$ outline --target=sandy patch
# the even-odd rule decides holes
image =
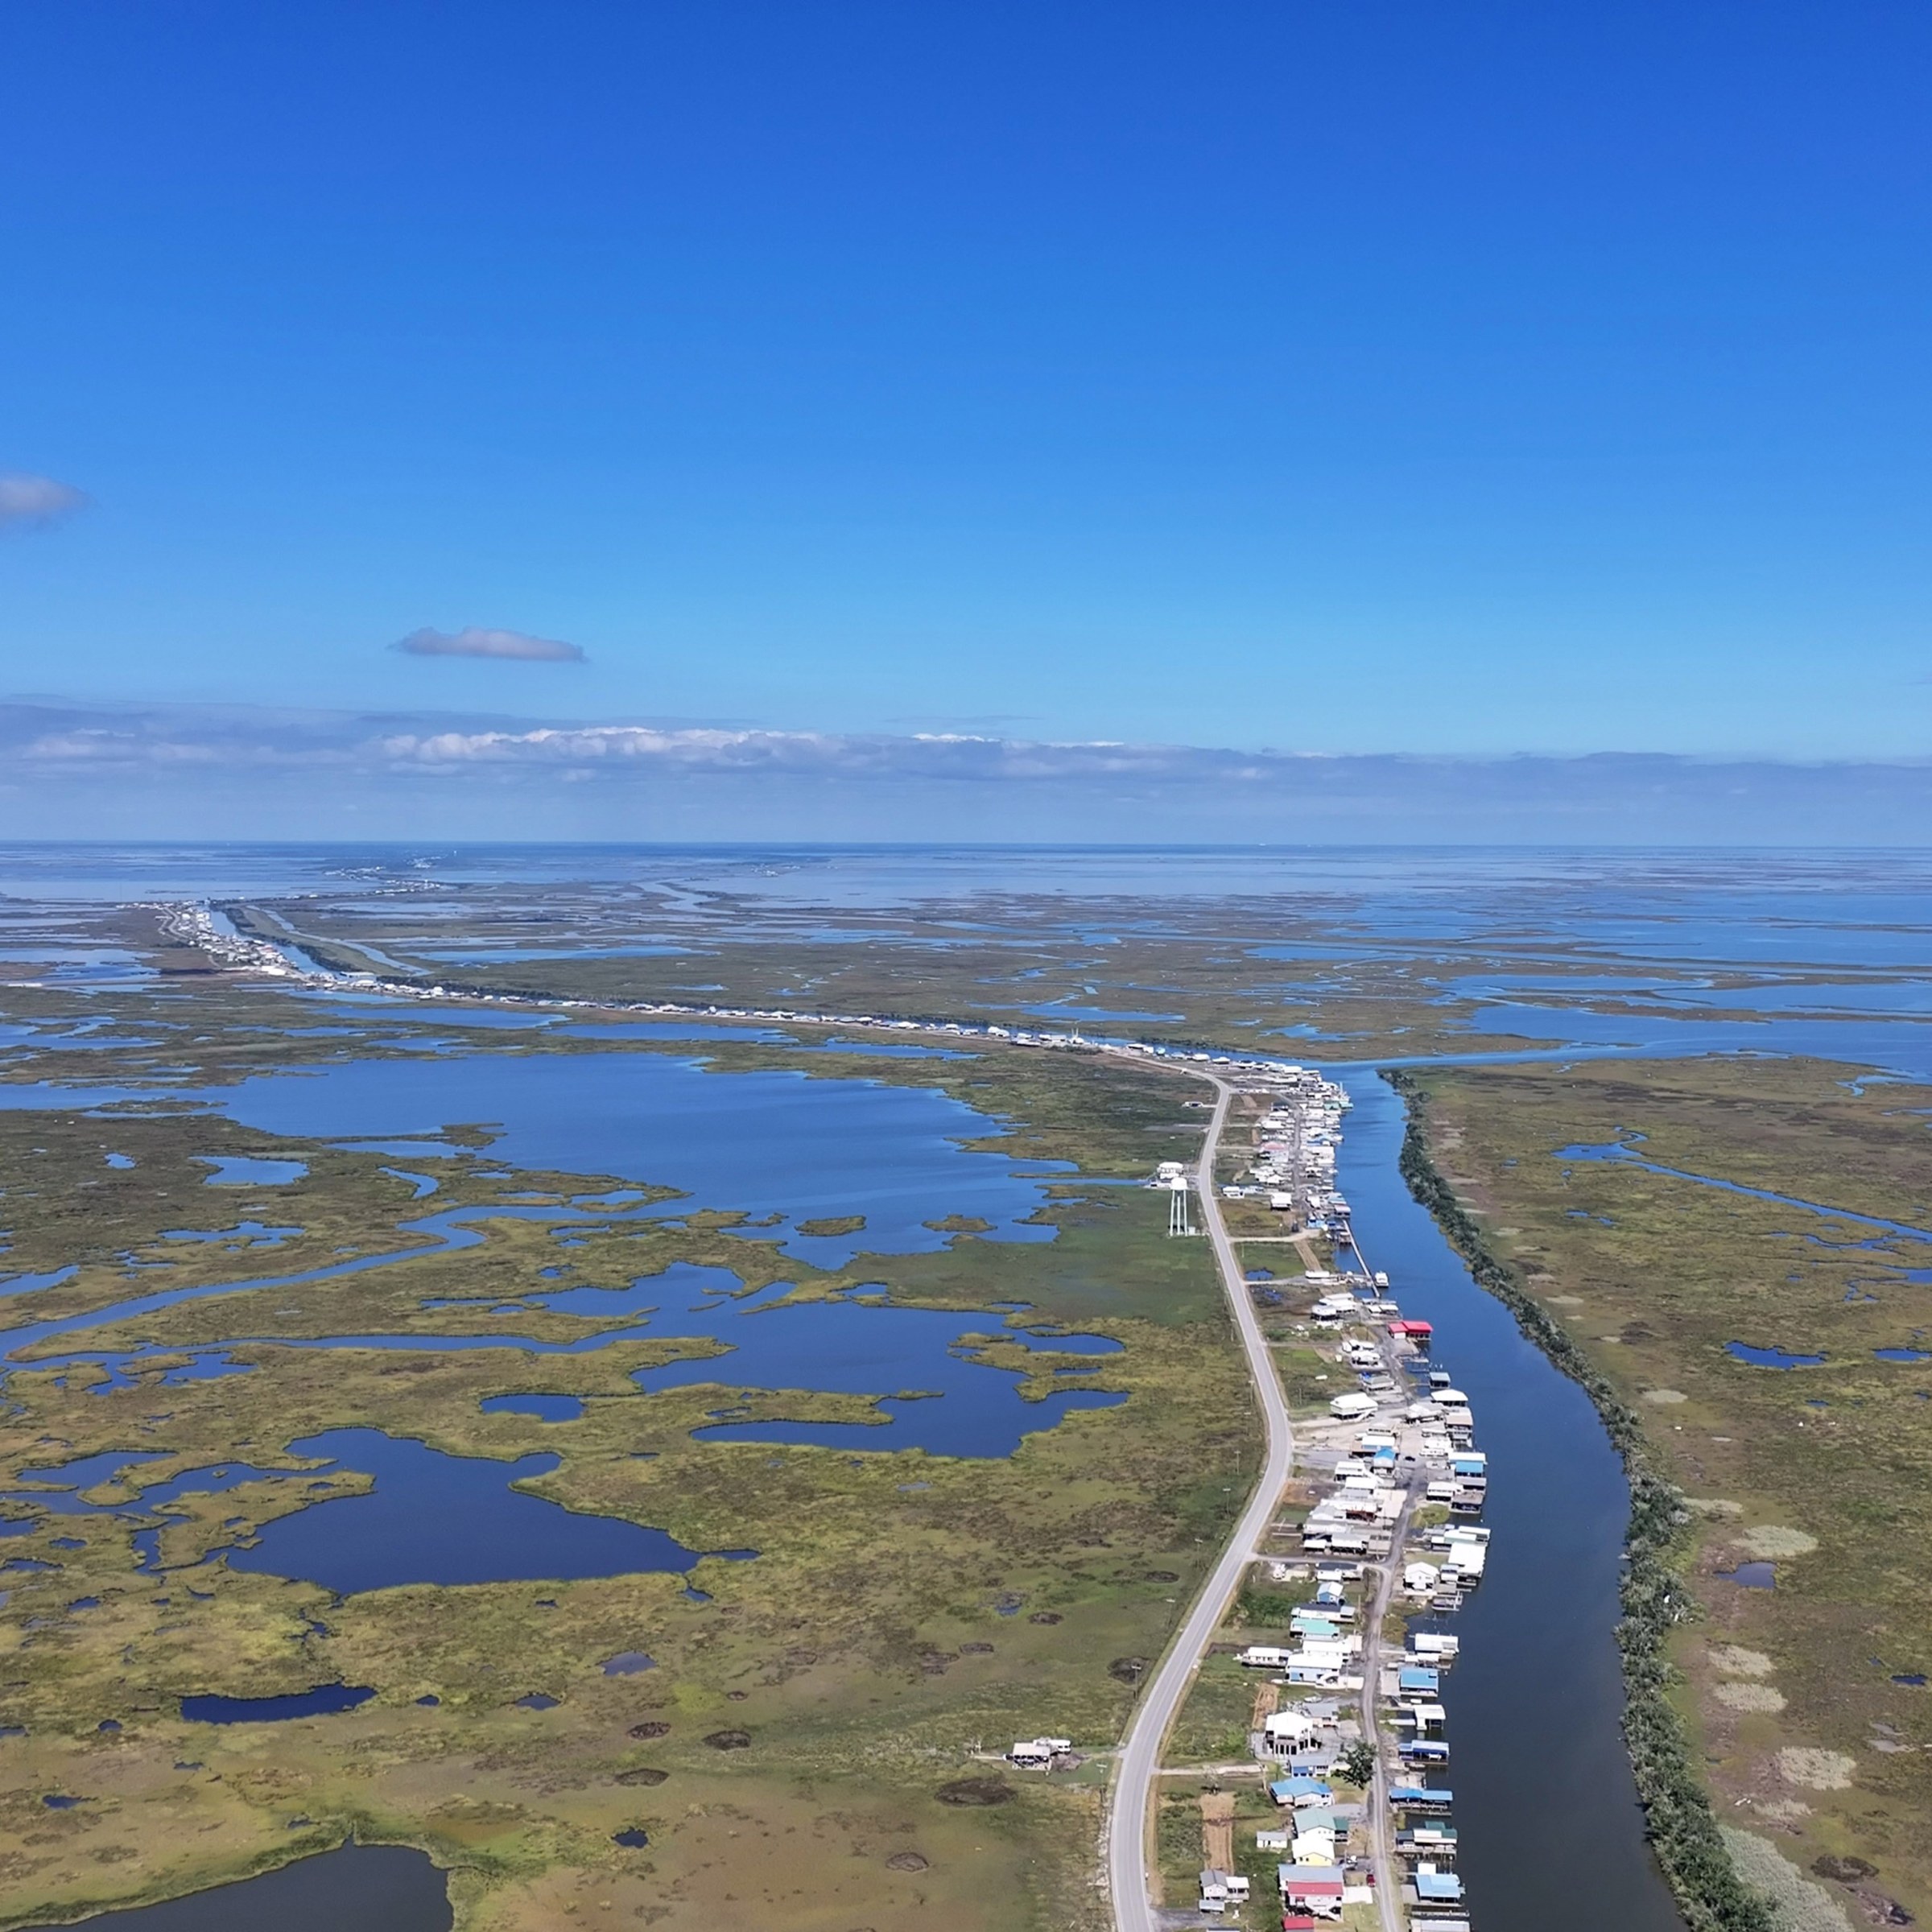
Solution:
[[[1686,1507],[1697,1515],[1709,1517],[1735,1518],[1742,1516],[1744,1505],[1733,1501],[1719,1498],[1700,1498],[1686,1496],[1684,1500]]]
[[[1743,1533],[1743,1544],[1754,1557],[1766,1560],[1801,1557],[1818,1549],[1817,1539],[1806,1532],[1788,1526],[1766,1525],[1750,1527]]]
[[[1736,1678],[1762,1678],[1771,1675],[1774,1666],[1772,1659],[1765,1654],[1736,1645],[1714,1645],[1709,1653],[1711,1665],[1720,1674]]]
[[[1731,1709],[1740,1711],[1773,1713],[1784,1710],[1787,1701],[1781,1693],[1769,1685],[1729,1680],[1714,1686],[1712,1694],[1716,1701]]]
[[[1838,1790],[1850,1787],[1856,1761],[1845,1754],[1814,1748],[1791,1747],[1780,1751],[1777,1757],[1777,1770],[1788,1782],[1818,1790]]]
[[[1747,1886],[1770,1899],[1776,1932],[1852,1932],[1852,1922],[1838,1901],[1788,1860],[1769,1841],[1731,1827],[1722,1827],[1724,1839],[1738,1875]]]
[[[1550,1294],[1545,1298],[1550,1305],[1556,1307],[1572,1309],[1585,1307],[1587,1304],[1585,1298],[1572,1294]]]
[[[1812,1815],[1812,1807],[1799,1800],[1789,1798],[1748,1802],[1752,1808],[1774,1822],[1794,1828]]]
[[[1669,1406],[1684,1403],[1688,1398],[1683,1392],[1666,1388],[1660,1388],[1642,1391],[1642,1399],[1648,1403],[1658,1406]]]

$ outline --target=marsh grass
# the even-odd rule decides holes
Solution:
[[[233,1459],[290,1469],[289,1442],[329,1427],[369,1425],[464,1455],[559,1455],[532,1488],[567,1506],[662,1527],[694,1549],[757,1548],[755,1562],[700,1563],[694,1602],[681,1575],[386,1590],[337,1600],[316,1587],[229,1569],[218,1547],[294,1502],[272,1483],[192,1499],[163,1521],[160,1575],[137,1569],[130,1518],[55,1517],[0,1545],[13,1594],[0,1634],[0,1722],[19,1724],[0,1790],[0,1924],[19,1924],[203,1886],[356,1833],[421,1845],[448,1865],[464,1926],[545,1927],[605,1897],[673,1928],[741,1922],[749,1905],[789,1926],[1095,1926],[1099,1790],[1091,1779],[1027,1781],[1009,1804],[962,1814],[933,1795],[1017,1737],[1051,1730],[1102,1748],[1117,1738],[1134,1692],[1109,1662],[1157,1654],[1245,1494],[1259,1443],[1205,1244],[1169,1242],[1154,1195],[1074,1185],[1046,1203],[1052,1242],[1000,1244],[962,1229],[930,1256],[871,1256],[825,1272],[785,1261],[739,1216],[686,1212],[673,1227],[587,1229],[571,1281],[621,1284],[683,1260],[819,1295],[881,1285],[901,1301],[972,1310],[1024,1300],[1038,1355],[1013,1350],[989,1312],[987,1358],[1035,1370],[1022,1393],[1046,1393],[1062,1327],[1121,1340],[1081,1383],[1125,1390],[1123,1407],[1070,1414],[1001,1460],[697,1441],[717,1389],[638,1389],[635,1368],[713,1345],[635,1339],[573,1356],[287,1348],[276,1337],[474,1331],[479,1310],[548,1289],[555,1245],[532,1223],[485,1215],[482,1245],[292,1290],[247,1288],[86,1333],[89,1348],[221,1342],[247,1374],[169,1385],[163,1360],[105,1393],[98,1374],[16,1369],[0,1424],[0,1472],[121,1447],[157,1454],[137,1482]],[[271,1269],[290,1273],[347,1245],[389,1252],[420,1205],[379,1156],[257,1134],[163,1105],[130,1117],[0,1113],[13,1264],[84,1267],[35,1302],[78,1312],[128,1294],[124,1256],[176,1260],[175,1278],[244,1280],[262,1261],[167,1246],[164,1229],[261,1206],[302,1231]],[[946,1069],[1033,1150],[1099,1174],[1134,1170],[1177,1132],[1170,1079],[1087,1071],[1058,1083],[1016,1055],[1010,1066]],[[182,1722],[184,1695],[269,1695],[337,1681],[377,1687],[371,1702],[329,1719],[217,1728]],[[435,1208],[590,1191],[602,1177],[517,1173],[446,1161]],[[308,1161],[308,1177],[283,1190],[205,1189],[194,1154],[270,1154]],[[861,1420],[870,1396],[733,1390],[753,1416]],[[509,1390],[575,1393],[584,1413],[559,1426],[479,1410],[483,1397]],[[520,1307],[516,1332],[564,1340],[613,1324]],[[656,1668],[611,1678],[600,1660],[635,1649]],[[56,1814],[39,1804],[43,1790],[81,1793],[88,1804]],[[634,1824],[651,1834],[642,1856],[611,1842]],[[916,1875],[884,1863],[909,1846],[929,1860]],[[730,1728],[753,1741],[723,1753],[702,1740]],[[105,1148],[134,1154],[133,1170],[105,1169]],[[638,1767],[667,1774],[648,1789],[621,1777]]]
[[[1653,1810],[1696,1809],[1687,1793],[1707,1784],[1724,1816],[1774,1835],[1791,1860],[1852,1852],[1878,1868],[1877,1885],[1918,1914],[1932,1907],[1932,1718],[1923,1690],[1891,1682],[1932,1653],[1932,1400],[1926,1369],[1873,1356],[1932,1326],[1932,1289],[1910,1278],[1932,1259],[1921,1241],[1623,1163],[1562,1159],[1560,1149],[1625,1141],[1660,1166],[1924,1228],[1932,1195],[1926,1090],[1891,1084],[1856,1091],[1848,1069],[1800,1061],[1717,1059],[1567,1068],[1443,1069],[1422,1077],[1424,1127],[1447,1203],[1420,1189],[1478,1269],[1596,1399],[1632,1469],[1637,1507],[1624,1630],[1633,1757]],[[1718,1695],[1724,1657],[1740,1649],[1770,1660],[1763,1680],[1785,1703]],[[1785,1769],[1791,1748],[1836,1753],[1852,1767],[1843,1788],[1798,1787]],[[1735,1340],[1827,1356],[1818,1366],[1782,1372],[1736,1360],[1725,1345]],[[1774,1590],[1743,1589],[1719,1574],[1764,1550],[1779,1550]],[[1665,1406],[1641,1398],[1662,1389],[1682,1397]]]

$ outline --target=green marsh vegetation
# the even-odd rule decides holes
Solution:
[[[134,1574],[127,1525],[95,1517],[68,1550],[53,1526],[0,1547],[60,1567],[17,1574],[0,1694],[31,1715],[27,1739],[0,1740],[21,1864],[0,1863],[0,1908],[19,1924],[51,1908],[183,1889],[360,1831],[423,1844],[449,1865],[468,1923],[547,1926],[576,1909],[710,1926],[758,1909],[784,1926],[1089,1924],[1098,1802],[1084,1779],[1011,1777],[997,1805],[940,1804],[940,1786],[998,1771],[969,1755],[1047,1728],[1090,1742],[1117,1736],[1137,1674],[1116,1667],[1155,1655],[1243,1492],[1255,1451],[1245,1394],[1201,1244],[1165,1242],[1160,1196],[1082,1185],[1191,1156],[1204,1115],[1182,1079],[997,1047],[956,1062],[791,1051],[750,1039],[613,1045],[577,1027],[488,1028],[461,1006],[357,1005],[214,976],[185,956],[166,979],[89,1001],[128,1042],[109,1054],[43,1038],[0,1067],[0,1080],[172,1084],[139,1104],[152,1144],[115,1122],[39,1114],[0,1158],[73,1133],[0,1211],[21,1267],[82,1266],[35,1304],[77,1312],[127,1294],[121,1253],[175,1265],[155,1282],[294,1272],[344,1248],[396,1252],[398,1223],[436,1208],[585,1192],[596,1176],[490,1173],[483,1162],[437,1161],[444,1190],[427,1203],[350,1148],[271,1144],[180,1111],[196,1088],[354,1057],[414,1055],[431,1033],[480,1054],[674,1052],[714,1066],[943,1086],[1012,1129],[1001,1145],[1078,1163],[1042,1210],[1062,1231],[1050,1246],[989,1243],[970,1216],[935,1214],[944,1249],[818,1271],[782,1260],[739,1216],[689,1212],[675,1228],[592,1232],[572,1280],[619,1284],[682,1260],[819,1296],[884,1284],[898,1299],[966,1309],[1026,1300],[1029,1322],[1116,1335],[1126,1352],[1098,1362],[1025,1356],[989,1311],[982,1358],[1020,1369],[1088,1368],[1051,1385],[1130,1389],[1125,1408],[1074,1415],[1001,1464],[695,1442],[719,1389],[637,1390],[632,1370],[712,1344],[629,1340],[578,1357],[291,1349],[280,1341],[342,1333],[464,1334],[482,1318],[438,1298],[514,1307],[517,1332],[561,1341],[615,1325],[528,1305],[554,1246],[527,1222],[489,1217],[483,1246],[293,1290],[241,1291],[86,1335],[88,1347],[224,1344],[246,1376],[164,1386],[165,1357],[110,1392],[85,1370],[16,1373],[10,1468],[129,1444],[161,1456],[138,1480],[237,1453],[269,1468],[303,1433],[359,1421],[469,1455],[555,1452],[560,1466],[531,1485],[559,1502],[664,1528],[693,1548],[760,1547],[757,1563],[700,1565],[697,1605],[676,1577],[383,1591],[346,1600],[214,1564],[193,1571],[196,1597]],[[1443,974],[1501,964],[1564,972],[1563,949],[1319,962],[1256,960],[1249,943],[1327,936],[1320,923],[1253,906],[1224,943],[1224,905],[1104,945],[1068,929],[1064,900],[1004,904],[977,937],[940,915],[853,914],[844,943],[818,935],[824,915],[716,902],[667,935],[681,952],[593,960],[583,947],[635,935],[592,895],[521,913],[485,892],[422,927],[439,944],[568,938],[575,958],[425,967],[425,976],[554,996],[729,1001],[1066,1025],[1085,1006],[1188,1013],[1108,1030],[1345,1058],[1520,1044],[1456,1031],[1474,1006],[1443,994]],[[378,1695],[341,1717],[223,1732],[179,1723],[180,1695],[286,1691],[338,1677]],[[266,1484],[183,1505],[162,1533],[163,1563],[185,1564],[281,1505]],[[341,945],[347,967],[411,954],[407,919],[307,902],[281,910]],[[1687,1536],[1804,1523],[1793,1506],[1760,1516],[1649,1519],[1641,1577],[1667,1607]],[[1779,1769],[1751,1827],[1790,1823],[1856,1859],[1839,1793],[1793,1786]],[[203,1190],[192,1153],[295,1154],[312,1171],[288,1189]],[[865,1421],[870,1397],[778,1390],[729,1397],[754,1418]],[[1282,1315],[1268,1318],[1293,1400],[1323,1405],[1327,1366]],[[1784,1662],[1763,1678],[1736,1675],[1710,1736],[1775,1720],[1759,1690],[1792,1696]],[[217,1209],[298,1233],[180,1249],[165,1230],[213,1225]],[[553,1425],[477,1408],[507,1391],[576,1395],[583,1415]],[[60,1028],[77,1009],[71,989],[10,985],[7,1014]],[[1643,1711],[1711,1720],[1657,1672]],[[650,1652],[654,1671],[606,1679],[597,1660],[629,1648]],[[1872,1748],[1849,1790],[1913,1761]],[[1154,908],[1124,902],[1081,917],[1124,927]],[[1655,1761],[1674,1777],[1690,1763],[1664,1724]],[[1653,1441],[1689,1416],[1637,1402]],[[1744,1485],[1714,1481],[1693,1494],[1747,1506]],[[638,1824],[650,1846],[620,1855],[609,1833]],[[138,1159],[132,1173],[96,1166],[109,1141]],[[64,1789],[90,1802],[50,1815],[39,1796]],[[1318,1048],[1274,1030],[1307,1022],[1328,1036]],[[1694,1678],[1701,1653],[1659,1620]],[[1551,1241],[1596,1233],[1566,1211]],[[1059,1022],[1019,1009],[1067,998]],[[1685,1377],[1649,1385],[1703,1400]],[[487,1124],[450,1137],[486,1147]]]
[[[1277,1868],[1284,1854],[1257,1849],[1256,1832],[1280,1826],[1281,1813],[1267,1794],[1261,1777],[1253,1773],[1222,1778],[1163,1778],[1156,1822],[1158,1868],[1168,1907],[1191,1907],[1197,1895],[1199,1875],[1203,1862],[1201,1799],[1203,1792],[1218,1792],[1232,1802],[1236,1872],[1249,1877],[1252,1895],[1265,1914],[1269,1901],[1277,1897]],[[1348,1927],[1374,1922],[1358,1919],[1351,1907]],[[1243,1922],[1256,1916],[1252,1905]]]
[[[372,945],[420,984],[594,1001],[654,1001],[975,1021],[1064,1031],[1094,1011],[1136,1013],[1133,1022],[1086,1021],[1098,1030],[1164,1042],[1352,1059],[1383,1053],[1398,1038],[1406,1053],[1509,1046],[1457,1030],[1477,1009],[1474,1001],[1443,994],[1443,974],[1523,964],[1563,973],[1571,962],[1560,945],[1500,952],[1488,946],[1340,954],[1325,919],[1286,909],[1280,900],[1180,902],[1129,897],[1084,900],[1070,930],[1067,900],[1055,895],[983,895],[958,904],[879,909],[782,906],[715,894],[683,909],[552,888],[535,911],[525,893],[467,889],[442,900],[436,918],[326,899],[228,907],[240,927],[275,937],[283,919],[340,968],[367,970]],[[1269,947],[1315,947],[1309,957],[1267,958]],[[568,935],[571,957],[539,957],[559,949],[559,932]],[[508,957],[451,959],[481,952]]]
[[[530,1307],[558,1251],[540,1224],[489,1210],[596,1193],[612,1177],[510,1171],[487,1157],[487,1125],[449,1123],[456,1153],[427,1163],[250,1129],[192,1108],[194,1085],[385,1045],[376,1037],[279,1039],[248,997],[197,985],[126,996],[120,1025],[161,1015],[163,1044],[85,1071],[126,1083],[170,1066],[199,1076],[120,1108],[0,1113],[8,1272],[76,1271],[30,1296],[32,1315],[95,1312],[147,1289],[218,1281],[233,1290],[35,1345],[6,1385],[0,1476],[113,1451],[154,1457],[88,1500],[134,1502],[140,1487],[231,1460],[292,1470],[291,1442],[332,1427],[371,1426],[466,1456],[558,1455],[528,1487],[564,1506],[663,1528],[692,1549],[760,1551],[683,1575],[382,1590],[349,1596],[228,1567],[220,1552],[289,1507],[283,1484],[191,1494],[159,1517],[158,1565],[137,1566],[133,1517],[47,1514],[17,1495],[0,1511],[32,1526],[0,1542],[11,1596],[0,1616],[0,1721],[26,1733],[0,1740],[0,1924],[22,1924],[205,1886],[357,1834],[423,1846],[446,1866],[464,1926],[548,1927],[564,1915],[708,1927],[757,1907],[770,1923],[838,1932],[853,1923],[1067,1926],[1097,1923],[1098,1788],[1091,1778],[1011,1779],[1006,1802],[962,1807],[935,1796],[1020,1736],[1054,1731],[1103,1749],[1118,1736],[1139,1674],[1116,1666],[1155,1656],[1244,1497],[1258,1447],[1249,1395],[1203,1243],[1168,1242],[1159,1195],[1083,1182],[1140,1175],[1199,1132],[1174,1075],[1001,1052],[950,1063],[811,1055],[729,1041],[699,1050],[711,1063],[945,1085],[1012,1130],[1001,1145],[1078,1164],[1047,1191],[1050,1244],[992,1242],[962,1219],[938,1251],[815,1269],[784,1258],[745,1216],[691,1209],[664,1225],[592,1223],[571,1253],[572,1284],[621,1285],[678,1262],[730,1267],[748,1289],[782,1280],[802,1298],[882,1286],[900,1302],[985,1311],[982,1359],[1026,1371],[1026,1398],[1071,1385],[1127,1391],[1124,1406],[1071,1414],[997,1461],[697,1440],[719,1387],[638,1390],[632,1371],[716,1344],[637,1337],[574,1356],[287,1347],[327,1335],[471,1335],[492,1320],[541,1340],[572,1340],[620,1325]],[[335,1716],[221,1728],[183,1721],[187,1695],[272,1696],[334,1682],[373,1687],[369,1702]],[[873,1396],[725,1389],[750,1419],[873,1420]],[[204,1156],[299,1160],[307,1173],[275,1185],[208,1187]],[[479,1246],[435,1251],[401,1224],[452,1205],[478,1211]],[[575,1421],[481,1412],[489,1395],[538,1391],[580,1397]],[[159,1348],[120,1388],[90,1366],[35,1367],[59,1353]],[[248,1286],[353,1253],[409,1258],[296,1287]],[[184,1348],[216,1346],[244,1374],[169,1384]],[[1097,1360],[1052,1350],[1056,1327],[1114,1335],[1124,1351]],[[568,1038],[477,1034],[481,1051],[580,1051]],[[182,1245],[168,1231],[221,1232],[251,1220],[283,1232]],[[992,1304],[1022,1301],[1029,1356]],[[655,1667],[611,1678],[601,1660],[634,1649]],[[433,1171],[440,1188],[424,1201],[395,1166]],[[316,1496],[349,1492],[368,1479],[332,1471]],[[612,1835],[636,1827],[650,1845],[626,1851]]]
[[[1216,1648],[1204,1659],[1177,1717],[1164,1751],[1164,1761],[1178,1767],[1251,1761],[1248,1745],[1257,1675],[1234,1662],[1228,1629],[1217,1635]]]
[[[1730,1058],[1546,1068],[1443,1069],[1408,1079],[1425,1100],[1411,1183],[1553,1356],[1591,1389],[1632,1470],[1634,1502],[1624,1641],[1632,1700],[1628,1729],[1654,1835],[1696,1923],[1745,1923],[1699,1813],[1704,1790],[1726,1832],[1744,1831],[1821,1876],[1853,1916],[1932,1909],[1932,1693],[1907,1680],[1926,1673],[1932,1639],[1932,1362],[1880,1360],[1875,1350],[1914,1350],[1932,1331],[1932,1244],[1851,1216],[1932,1228],[1932,1156],[1926,1090],[1814,1062]],[[1730,1343],[1827,1359],[1789,1370],[1737,1360]],[[1627,1161],[1564,1158],[1561,1150],[1620,1144],[1671,1175]],[[1679,1176],[1703,1177],[1845,1212],[1821,1215]],[[1769,1564],[1775,1587],[1748,1587],[1733,1573],[1744,1563]]]

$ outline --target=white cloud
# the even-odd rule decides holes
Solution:
[[[540,764],[636,762],[691,767],[741,768],[777,766],[829,769],[852,764],[847,748],[865,741],[811,733],[707,729],[669,729],[639,726],[541,727],[524,731],[485,730],[398,734],[382,740],[381,750],[392,758],[419,764]]]
[[[1611,753],[1579,758],[1348,755],[1099,741],[1044,741],[944,732],[919,736],[754,729],[671,720],[657,724],[552,723],[440,711],[378,713],[180,705],[110,705],[0,699],[0,774],[32,777],[16,795],[51,823],[56,807],[108,800],[133,825],[151,800],[197,801],[223,826],[279,797],[320,797],[386,814],[398,836],[417,836],[431,821],[455,837],[485,826],[508,836],[606,835],[634,826],[639,807],[675,811],[707,836],[1254,842],[1696,843],[1911,844],[1932,821],[1932,760],[1801,763]],[[274,836],[303,836],[300,825],[278,822]]]
[[[1193,748],[1104,741],[1042,742],[960,734],[881,735],[622,725],[584,725],[395,733],[379,741],[386,758],[414,766],[572,765],[610,769],[734,772],[766,770],[857,778],[914,778],[967,780],[1021,780],[1123,777],[1162,780],[1226,773],[1235,754]]]
[[[79,489],[50,477],[19,473],[0,473],[0,530],[38,527],[49,525],[81,510],[89,499]]]
[[[534,662],[585,662],[585,653],[577,645],[506,630],[470,626],[450,634],[425,627],[413,632],[391,646],[397,651],[412,655],[464,657]]]

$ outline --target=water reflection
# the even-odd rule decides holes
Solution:
[[[304,1178],[308,1171],[307,1162],[299,1159],[203,1155],[195,1157],[197,1162],[213,1169],[204,1184],[210,1186],[271,1186],[288,1184]]]
[[[646,1390],[714,1384],[738,1389],[803,1389],[886,1397],[878,1406],[889,1424],[733,1421],[698,1431],[707,1440],[818,1444],[865,1450],[919,1448],[930,1453],[969,1457],[1009,1456],[1026,1433],[1052,1426],[1067,1410],[1116,1406],[1125,1396],[1099,1389],[1057,1390],[1030,1402],[1019,1394],[1022,1375],[974,1359],[970,1337],[1025,1340],[975,1313],[906,1307],[880,1301],[782,1302],[788,1285],[778,1284],[753,1297],[667,1307],[650,1323],[653,1335],[712,1339],[728,1344],[731,1354],[639,1370],[634,1378]],[[1100,1335],[1055,1335],[1038,1347],[1096,1357],[1118,1352],[1121,1344]],[[552,1304],[568,1298],[580,1311],[585,1290],[544,1298]]]
[[[241,1698],[209,1694],[184,1696],[181,1701],[181,1715],[184,1720],[219,1725],[290,1721],[312,1716],[333,1715],[357,1707],[375,1696],[374,1687],[332,1683],[297,1693],[255,1698]]]
[[[289,1444],[292,1454],[327,1459],[330,1475],[358,1472],[374,1477],[374,1488],[364,1494],[331,1497],[265,1524],[251,1543],[227,1550],[229,1567],[312,1581],[344,1596],[413,1583],[458,1584],[604,1577],[646,1571],[688,1571],[700,1556],[663,1531],[610,1517],[581,1513],[510,1485],[555,1471],[559,1457],[530,1454],[510,1463],[446,1454],[372,1428],[332,1430]]]
[[[101,1932],[448,1932],[453,1921],[444,1876],[424,1854],[405,1847],[352,1845],[299,1860],[270,1872],[155,1905],[103,1913],[85,1922]],[[57,1932],[45,1925],[27,1932]]]
[[[1621,1468],[1588,1398],[1521,1335],[1507,1308],[1478,1289],[1397,1173],[1403,1108],[1387,1084],[1360,1069],[1333,1069],[1354,1099],[1338,1171],[1369,1266],[1390,1272],[1406,1313],[1435,1323],[1435,1359],[1470,1395],[1494,1476],[1485,1515],[1496,1539],[1484,1583],[1457,1618],[1462,1656],[1443,1689],[1456,1755],[1457,1820],[1474,1921],[1488,1932],[1681,1932],[1681,1921],[1649,1854],[1620,1727],[1624,1688],[1613,1632],[1618,1616],[1618,1562],[1629,1504]]]

